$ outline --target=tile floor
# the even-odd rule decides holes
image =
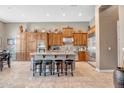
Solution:
[[[3,88],[3,87],[10,88],[109,88],[113,87],[112,73],[111,72],[105,73],[100,73],[95,71],[95,68],[94,68],[88,64],[84,62],[78,62],[76,63],[76,67],[73,78],[71,75],[65,76],[63,75],[59,77],[56,76],[58,75],[50,76],[42,76],[36,75],[34,78],[32,75],[32,71],[30,69],[30,62],[12,62],[12,66],[11,69],[5,67],[1,73],[0,71],[0,87]]]

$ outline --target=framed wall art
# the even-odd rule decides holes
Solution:
[[[7,40],[7,44],[10,45],[15,45],[15,38],[8,38]]]

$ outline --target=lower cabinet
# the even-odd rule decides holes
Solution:
[[[16,60],[20,61],[24,61],[27,60],[27,53],[25,52],[16,52]]]
[[[16,60],[19,61],[30,61],[31,59],[30,53],[32,52],[16,52]]]
[[[83,51],[79,51],[78,54],[78,61],[87,61],[87,52]]]

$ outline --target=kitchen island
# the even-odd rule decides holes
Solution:
[[[54,76],[54,73],[58,73],[58,77],[60,73],[59,70],[61,70],[61,75],[63,72],[64,71],[67,76],[68,69],[72,70],[71,71],[72,77],[73,75],[73,71],[75,68],[75,55],[76,57],[75,53],[71,52],[55,51],[45,51],[47,52],[38,53],[40,52],[35,52],[30,54],[31,56],[33,71],[33,75],[34,77],[36,70],[35,72],[36,68],[36,65],[39,64],[40,66],[40,72],[39,72],[41,76],[42,71],[42,69],[44,74],[46,77],[46,68],[47,70],[46,66],[49,65],[48,70],[49,68],[49,74],[50,72],[52,76],[52,73]],[[67,67],[70,66],[69,68]]]
[[[41,53],[39,52],[30,53],[31,56],[38,55],[54,55],[55,56],[60,55],[64,55],[68,56],[69,55],[74,55],[75,57],[75,53],[74,52],[70,52],[58,51],[46,51]]]

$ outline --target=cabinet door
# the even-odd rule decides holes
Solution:
[[[72,37],[73,35],[73,28],[64,28],[63,31],[63,37]]]
[[[62,34],[60,33],[54,33],[53,38],[53,45],[57,45],[61,46],[62,44]]]
[[[87,33],[84,33],[83,36],[83,45],[86,45],[87,47]]]
[[[77,45],[77,35],[75,33],[73,36],[74,40],[73,44],[76,45]]]
[[[62,34],[60,33],[50,33],[49,36],[49,43],[50,47],[52,45],[62,45]]]
[[[80,45],[83,45],[83,34],[81,32],[80,39]]]
[[[32,34],[33,33],[29,32],[27,34],[27,52],[30,52],[30,43],[32,40]]]
[[[52,36],[52,45],[56,45],[57,43],[57,35],[53,33]]]
[[[80,51],[78,53],[78,60],[81,61],[87,61],[87,56],[86,52]]]
[[[35,39],[39,40],[42,40],[43,36],[42,38],[42,33],[41,32],[37,32],[36,34],[37,38]]]
[[[58,36],[58,45],[62,45],[62,33],[59,33]]]
[[[83,40],[82,33],[75,33],[74,36],[74,45],[78,46],[79,44],[79,46],[82,45],[83,45]]]
[[[27,33],[25,32],[24,31],[21,35],[21,51],[26,51],[27,44],[27,40],[26,42],[27,39],[27,35],[26,37]]]
[[[17,34],[16,43],[16,51],[26,51],[26,42],[27,44],[26,39],[26,33],[24,32],[20,33]]]
[[[22,34],[18,33],[16,39],[16,51],[21,51],[21,35]]]
[[[51,46],[53,42],[52,37],[53,39],[52,34],[53,33],[49,33],[48,35],[49,41],[48,42],[49,46]]]
[[[16,52],[16,59],[17,61],[21,61],[21,56],[20,52]]]

